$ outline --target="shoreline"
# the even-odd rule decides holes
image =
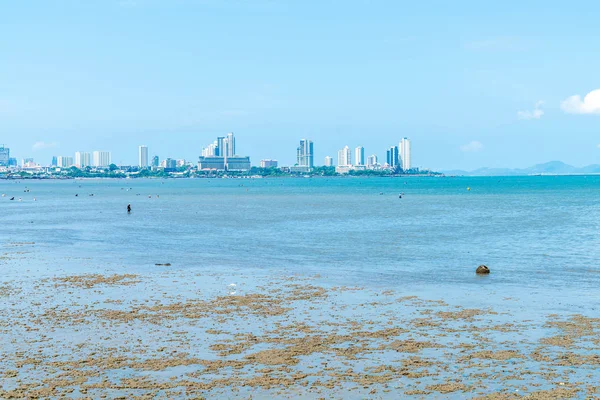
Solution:
[[[247,398],[251,396],[276,398],[297,397],[345,398],[349,397],[410,398],[429,396],[481,398],[518,398],[527,394],[543,399],[600,395],[600,356],[595,349],[600,341],[600,319],[581,315],[545,315],[529,320],[509,311],[519,309],[518,299],[506,298],[500,307],[466,308],[458,303],[447,303],[443,295],[436,299],[426,299],[387,288],[376,289],[325,285],[321,277],[271,273],[233,272],[211,273],[203,270],[158,266],[142,271],[123,272],[122,268],[101,266],[90,260],[88,269],[78,273],[55,272],[42,278],[28,275],[0,281],[1,314],[6,322],[1,328],[0,394],[1,398],[71,396],[144,398],[205,397]],[[17,268],[34,243],[17,243],[2,268]]]

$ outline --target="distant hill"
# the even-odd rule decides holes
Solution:
[[[551,161],[549,162],[535,165],[531,167],[522,169],[496,168],[480,168],[473,171],[455,170],[441,171],[446,175],[482,176],[506,176],[546,174],[551,175],[587,174],[600,173],[600,165],[596,164],[590,165],[583,167],[575,167],[564,163],[560,161]]]

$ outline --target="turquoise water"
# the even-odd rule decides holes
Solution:
[[[154,267],[155,263],[170,262],[174,268],[193,268],[217,271],[261,269],[265,273],[321,274],[325,283],[389,288],[416,295],[456,299],[465,304],[493,304],[502,297],[517,296],[523,303],[523,311],[593,311],[600,299],[597,289],[600,283],[600,176],[537,177],[411,178],[357,178],[137,180],[0,181],[0,212],[2,223],[0,242],[35,242],[40,257],[63,266],[73,257],[85,257],[98,262],[116,263],[133,271]],[[474,269],[482,263],[492,268],[490,277],[475,277]],[[134,211],[128,216],[125,208],[130,202]]]
[[[561,333],[547,324],[551,313],[566,321],[574,314],[596,317],[599,300],[600,268],[599,264],[600,177],[543,177],[495,178],[358,178],[312,179],[0,181],[0,213],[2,224],[0,231],[0,316],[6,320],[0,334],[0,377],[10,369],[19,374],[4,379],[0,391],[16,389],[19,381],[39,383],[57,373],[52,360],[84,360],[93,355],[109,355],[116,349],[131,359],[160,356],[163,347],[203,359],[219,358],[210,346],[238,334],[265,335],[277,325],[301,322],[328,332],[343,333],[353,322],[364,328],[411,327],[395,338],[435,341],[442,348],[426,348],[417,353],[442,364],[434,375],[417,379],[397,377],[386,394],[378,392],[377,398],[397,398],[408,390],[457,379],[473,389],[429,396],[433,398],[463,398],[498,392],[533,391],[572,386],[596,385],[600,378],[597,366],[597,325],[573,341],[585,364],[561,363],[572,349],[542,345],[549,361],[536,361],[532,351],[540,349],[541,340]],[[220,298],[276,290],[301,282],[315,283],[329,294],[325,301],[296,302],[288,315],[268,319],[245,311],[223,320],[219,314],[202,317],[167,319],[151,322],[140,319],[123,322],[101,317],[106,309],[134,310],[145,304],[164,304]],[[371,398],[371,387],[346,382],[330,391],[313,392],[297,385],[284,394],[263,388],[229,385],[207,392],[209,398],[348,398]],[[100,374],[115,383],[126,377],[150,376],[158,382],[182,378],[186,373],[203,370],[197,362],[155,371],[97,367]],[[91,274],[130,274],[141,282],[135,285],[100,285],[89,288],[61,284],[55,277]],[[465,368],[463,343],[476,343],[485,350],[515,350],[527,356],[522,359],[480,361]],[[359,371],[384,364],[401,365],[398,352],[377,351],[363,354],[352,365]],[[302,358],[296,369],[312,374],[323,369],[321,361],[345,370],[338,357],[320,350]],[[441,320],[437,312],[467,309],[485,310],[486,314],[476,319]],[[17,367],[17,361],[42,355],[41,364]],[[473,272],[483,262],[493,273],[479,278]],[[231,371],[225,368],[200,379],[225,378]],[[137,391],[115,390],[109,395],[129,397]],[[217,339],[207,329],[228,330],[226,335]],[[416,325],[417,318],[441,323],[437,325]],[[513,378],[524,371],[533,372],[524,381]],[[189,396],[162,393],[158,398],[184,398]],[[265,348],[266,342],[247,349],[248,354]],[[515,329],[492,329],[495,325],[514,324]],[[339,286],[361,287],[367,290],[339,290]],[[482,372],[489,375],[482,383],[477,376]],[[101,377],[89,377],[88,383],[99,381]],[[239,376],[253,376],[250,369]],[[414,302],[400,299],[418,296]],[[130,202],[133,213],[125,211]]]

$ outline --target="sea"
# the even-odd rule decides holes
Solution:
[[[135,271],[168,262],[179,268],[199,268],[220,271],[261,270],[265,273],[319,274],[332,284],[390,288],[428,297],[439,293],[466,301],[493,302],[494,298],[475,296],[483,288],[489,294],[526,298],[527,309],[576,311],[580,308],[595,309],[600,301],[600,176],[528,176],[524,177],[447,177],[212,179],[0,180],[1,242],[35,242],[37,251],[49,260],[56,260],[56,268],[68,268],[68,258],[86,257],[101,263],[121,263],[124,269]],[[483,279],[473,273],[479,264],[486,264],[493,272]],[[128,203],[133,211],[127,214]]]
[[[600,298],[600,176],[445,177],[406,177],[385,178],[343,177],[216,179],[93,179],[64,180],[0,180],[0,242],[6,257],[17,251],[9,244],[29,244],[27,258],[2,270],[1,282],[30,282],[33,288],[38,280],[57,276],[106,272],[151,275],[157,271],[157,264],[170,264],[169,271],[217,274],[240,285],[240,280],[283,276],[318,277],[318,284],[327,287],[361,287],[375,294],[392,289],[397,295],[444,301],[456,307],[486,309],[509,313],[513,319],[543,324],[549,314],[597,316]],[[488,276],[477,276],[474,270],[483,263],[492,271]],[[177,291],[176,283],[169,290]]]

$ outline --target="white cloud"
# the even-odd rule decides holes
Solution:
[[[461,151],[466,152],[475,152],[479,151],[483,148],[483,144],[481,142],[477,141],[471,141],[470,143],[463,145],[460,147]]]
[[[545,103],[541,100],[537,102],[536,103],[533,110],[531,111],[527,110],[523,111],[518,111],[517,114],[518,118],[527,120],[534,119],[539,119],[544,115],[544,111],[539,107]]]
[[[588,93],[582,100],[580,95],[574,95],[569,97],[561,102],[561,108],[564,112],[574,114],[600,114],[600,89],[596,89]]]
[[[38,141],[32,146],[32,150],[35,151],[47,149],[55,148],[59,145],[55,142],[51,142],[47,143],[42,141]]]
[[[600,149],[600,144],[598,144],[597,147],[598,148]]]

